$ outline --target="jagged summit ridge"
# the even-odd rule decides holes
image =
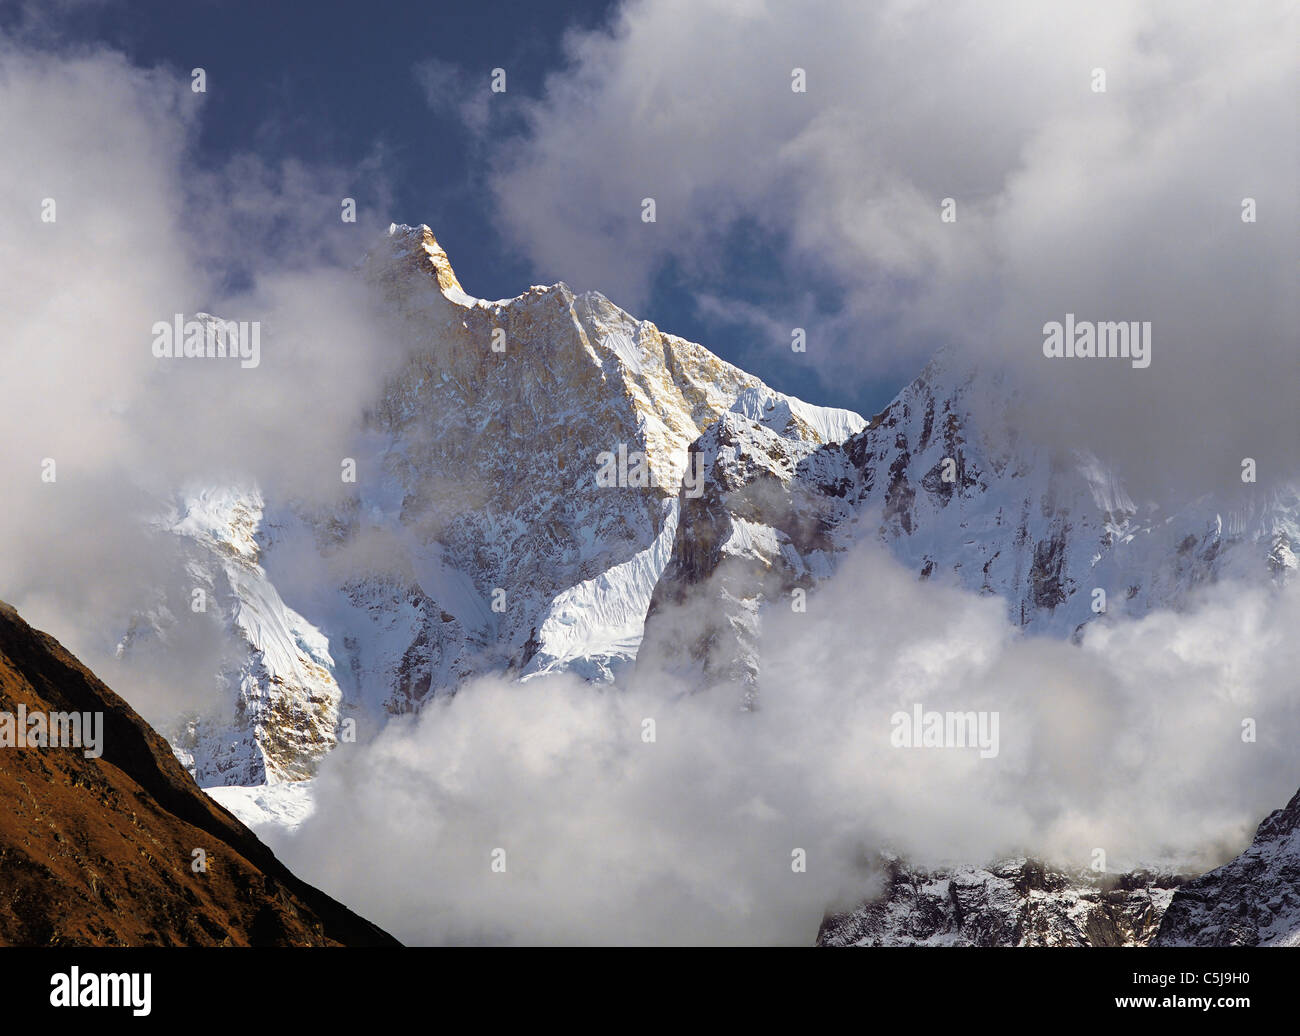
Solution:
[[[471,304],[477,301],[464,292],[451,266],[449,258],[427,225],[412,226],[394,223],[389,226],[388,233],[396,253],[418,258],[419,253],[423,253],[424,259],[432,271],[440,289],[450,298],[463,303]]]
[[[1285,580],[1295,571],[1300,538],[1300,486],[1279,486],[1244,500],[1205,495],[1170,508],[1136,504],[1111,465],[1081,447],[1067,451],[1023,441],[1007,415],[1014,413],[1018,386],[1003,372],[974,369],[944,351],[868,425],[842,440],[808,448],[773,436],[767,423],[745,418],[754,408],[740,405],[742,419],[718,422],[696,443],[710,476],[702,498],[684,501],[673,554],[652,602],[646,642],[657,662],[708,681],[741,681],[752,699],[760,675],[763,611],[798,586],[810,591],[863,539],[876,539],[920,579],[945,579],[973,592],[1002,598],[1013,625],[1059,637],[1078,636],[1088,623],[1183,606],[1197,589],[1229,577],[1259,584]],[[710,594],[714,607],[693,613],[693,630],[679,629],[670,616],[672,604]],[[1108,597],[1103,613],[1093,609],[1099,587]]]

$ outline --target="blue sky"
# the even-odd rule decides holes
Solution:
[[[273,163],[290,156],[318,164],[359,165],[380,146],[386,156],[384,174],[394,193],[394,213],[377,212],[375,185],[359,174],[355,188],[362,223],[421,222],[429,223],[452,256],[462,280],[484,296],[507,295],[526,287],[529,268],[497,240],[487,198],[475,185],[482,175],[469,134],[457,119],[431,110],[413,72],[416,63],[437,57],[481,76],[485,87],[492,67],[507,66],[513,90],[536,89],[557,57],[561,33],[570,23],[598,23],[610,3],[366,4],[327,2],[311,4],[309,15],[301,5],[240,0],[185,3],[139,0],[128,4],[91,5],[60,24],[73,39],[111,44],[142,65],[164,65],[182,71],[202,66],[209,76],[199,139],[201,163],[218,166],[236,151],[250,151]]]
[[[708,347],[779,389],[809,400],[875,414],[944,344],[974,363],[1007,365],[1033,388],[1033,438],[1120,459],[1140,482],[1234,478],[1240,457],[1274,453],[1268,469],[1295,463],[1277,428],[1295,428],[1296,73],[1294,4],[1244,0],[1231,8],[1185,0],[1067,0],[1050,5],[1002,0],[924,0],[877,5],[848,0],[573,0],[563,3],[319,3],[0,0],[0,28],[25,48],[119,50],[137,67],[164,67],[183,83],[191,67],[205,67],[209,80],[185,174],[211,220],[227,205],[240,233],[278,261],[315,238],[341,244],[336,197],[358,199],[357,252],[389,221],[430,224],[470,293],[493,299],[563,280],[576,290],[599,290],[631,313]],[[1042,356],[1043,326],[1070,313],[1093,319],[1149,320],[1156,330],[1152,368],[1060,364]],[[639,220],[643,196],[659,203],[654,226]],[[808,353],[791,353],[792,328],[807,329]],[[507,93],[489,92],[494,67],[507,69]],[[806,71],[806,92],[790,89],[794,69]],[[944,199],[955,200],[956,221],[940,220]],[[296,161],[309,171],[299,182],[282,171]],[[1258,220],[1242,221],[1244,199],[1258,206]],[[238,155],[258,157],[246,179]]]
[[[194,157],[200,166],[218,168],[237,152],[253,153],[272,166],[289,159],[356,170],[351,194],[358,200],[360,230],[393,222],[428,223],[446,249],[466,290],[486,298],[511,297],[532,284],[564,280],[578,290],[599,289],[640,318],[701,343],[781,389],[812,401],[874,413],[901,387],[903,367],[886,377],[828,380],[769,341],[757,345],[753,321],[724,317],[700,305],[700,294],[761,308],[780,326],[809,323],[808,311],[834,313],[841,303],[836,288],[811,280],[801,288],[804,310],[793,316],[781,300],[791,287],[781,268],[782,237],[742,214],[727,228],[707,262],[688,271],[671,255],[656,263],[645,297],[623,297],[611,286],[555,258],[540,263],[503,235],[488,177],[493,164],[525,126],[516,110],[502,105],[486,137],[466,125],[455,104],[431,104],[416,68],[431,61],[448,70],[457,99],[487,93],[492,68],[506,68],[510,100],[540,98],[547,76],[567,65],[562,39],[567,31],[605,29],[617,4],[607,0],[449,4],[315,2],[309,9],[290,3],[137,1],[132,3],[72,3],[60,14],[41,16],[44,31],[62,47],[70,43],[109,45],[142,67],[162,66],[184,75],[193,67],[204,67],[208,78]],[[32,8],[0,7],[0,27],[32,26]]]

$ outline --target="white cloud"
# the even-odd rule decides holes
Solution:
[[[862,549],[797,613],[775,608],[764,621],[761,710],[742,714],[733,688],[685,695],[669,676],[641,673],[634,689],[600,689],[560,676],[520,685],[487,678],[388,726],[371,745],[343,745],[326,760],[315,783],[316,813],[292,836],[263,833],[292,868],[411,943],[811,943],[825,908],[853,905],[870,891],[872,851],[889,846],[922,863],[984,861],[1003,853],[1027,852],[1084,870],[1102,847],[1112,870],[1143,862],[1216,863],[1241,848],[1262,816],[1290,797],[1299,778],[1292,749],[1300,724],[1294,681],[1300,650],[1290,633],[1300,615],[1300,596],[1219,587],[1188,614],[1159,613],[1090,632],[1083,646],[1020,636],[1005,623],[1001,602],[918,581],[878,549]],[[891,716],[918,702],[935,711],[996,711],[1000,716],[999,755],[983,760],[974,749],[893,749]],[[798,847],[808,852],[808,873],[793,873],[790,854]],[[1241,720],[1257,721],[1259,741],[1241,741]],[[490,870],[496,848],[506,849],[506,873]],[[656,720],[655,743],[640,740],[646,717]]]
[[[912,374],[937,343],[957,343],[979,361],[1008,361],[1029,379],[1043,404],[1025,418],[1025,431],[1042,440],[1086,441],[1101,455],[1122,458],[1137,482],[1206,487],[1235,480],[1240,457],[1254,455],[1269,478],[1294,467],[1300,368],[1295,355],[1297,65],[1295,5],[1263,0],[1224,7],[1210,2],[957,3],[917,0],[879,4],[628,0],[610,29],[571,35],[567,66],[527,108],[527,134],[501,144],[493,185],[503,227],[546,278],[600,291],[634,311],[643,306],[655,273],[671,260],[700,278],[707,311],[730,286],[710,279],[736,220],[760,227],[789,245],[777,259],[791,296],[763,298],[771,320],[794,327],[810,284],[842,291],[846,309],[811,326],[808,357],[830,384]],[[1070,311],[1084,319],[1153,321],[1153,367],[1137,372],[1121,361],[1074,363],[1042,358],[1042,325]],[[940,222],[940,203],[949,196],[957,202],[957,223]],[[640,222],[640,201],[656,198],[657,223]],[[1240,221],[1244,197],[1257,199],[1259,222]],[[807,94],[789,89],[795,66],[807,72]],[[764,336],[766,347],[788,354],[788,336]],[[1106,93],[1092,92],[1095,68],[1106,70]]]
[[[424,93],[427,105],[437,114],[457,120],[473,134],[480,135],[485,132],[490,121],[493,96],[489,90],[489,81],[486,77],[481,81],[471,81],[465,70],[451,62],[435,58],[428,58],[417,63],[413,69],[413,75]]]
[[[0,39],[0,215],[7,230],[0,240],[0,307],[6,318],[0,349],[0,481],[5,487],[0,592],[36,625],[52,631],[89,664],[104,670],[131,614],[176,576],[176,559],[149,533],[146,520],[179,488],[197,480],[257,479],[286,495],[325,497],[340,490],[339,459],[348,453],[365,405],[376,397],[394,356],[364,286],[349,268],[375,239],[373,226],[341,222],[341,197],[355,193],[358,180],[384,195],[377,158],[351,171],[289,163],[273,168],[250,156],[234,155],[219,168],[200,168],[194,159],[194,138],[203,101],[181,73],[135,68],[121,55],[106,49],[52,50]],[[154,323],[202,311],[261,323],[261,364],[249,370],[223,359],[158,360],[151,351]],[[130,681],[120,689],[148,714],[154,698]],[[161,681],[159,693],[186,680],[179,671]],[[54,460],[56,482],[42,481],[45,460]],[[45,199],[53,199],[53,222],[44,221]]]

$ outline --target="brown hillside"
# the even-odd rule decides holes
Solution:
[[[103,712],[103,756],[88,760],[80,748],[0,747],[0,943],[18,945],[398,945],[392,937],[295,876],[238,820],[204,794],[174,757],[168,745],[127,704],[50,637],[29,627],[11,607],[0,602],[0,712],[16,713],[20,703],[31,712]],[[207,873],[191,871],[192,851],[200,847],[206,851]]]

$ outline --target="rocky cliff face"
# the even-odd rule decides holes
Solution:
[[[247,828],[203,793],[179,764],[167,743],[116,695],[51,638],[30,628],[9,606],[0,604],[0,712],[10,716],[61,713],[102,716],[102,732],[90,758],[84,745],[53,744],[0,746],[0,794],[9,805],[0,816],[0,943],[15,945],[396,945],[387,934],[291,874]]]
[[[1273,812],[1261,823],[1250,847],[1230,863],[1203,875],[1178,890],[1164,916],[1155,944],[1205,946],[1300,945],[1300,791],[1283,808]]]

